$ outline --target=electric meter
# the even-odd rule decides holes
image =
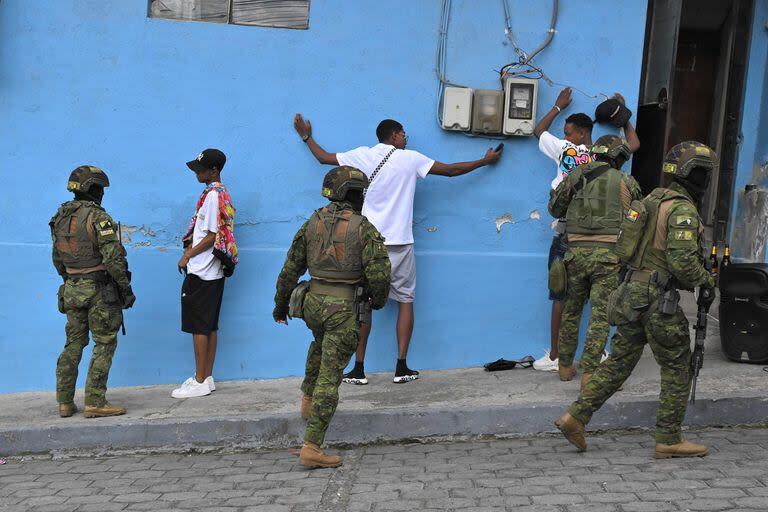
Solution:
[[[457,87],[445,87],[444,94],[442,118],[442,127],[447,130],[466,131],[470,129],[472,109],[473,90],[469,88]]]
[[[503,91],[497,90],[474,90],[472,118],[472,125],[471,132],[481,134],[500,134],[502,130],[504,103],[504,96]]]
[[[538,84],[538,80],[508,77],[504,81],[505,97],[503,131],[505,135],[526,136],[532,135],[534,131]]]

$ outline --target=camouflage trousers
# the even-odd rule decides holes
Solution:
[[[558,341],[559,363],[564,366],[571,366],[578,346],[579,327],[585,302],[589,299],[591,311],[584,349],[580,364],[580,368],[583,373],[593,373],[598,366],[609,335],[610,329],[607,318],[607,303],[609,294],[619,286],[619,260],[612,248],[602,247],[575,247],[571,246],[564,258],[568,281]]]
[[[304,394],[312,397],[312,405],[306,428],[305,441],[321,445],[338,403],[338,389],[342,381],[343,371],[357,347],[359,338],[359,329],[353,301],[323,295],[310,293],[306,295],[303,314],[306,324],[312,331],[314,339],[309,348],[307,356],[305,378],[300,388]]]
[[[610,317],[618,324],[617,331],[612,340],[612,351],[610,357],[597,368],[577,400],[569,409],[570,414],[586,425],[594,414],[621,386],[631,373],[642,355],[645,344],[649,344],[660,367],[661,385],[655,435],[656,443],[675,444],[682,441],[681,426],[685,415],[691,382],[690,364],[691,360],[690,339],[687,319],[680,308],[673,314],[663,314],[658,309],[658,288],[653,284],[624,282],[611,298],[616,303],[611,308]]]
[[[106,401],[105,397],[108,377],[117,343],[117,332],[122,320],[122,311],[118,305],[105,303],[102,293],[102,286],[94,281],[85,279],[77,280],[70,279],[65,283],[61,299],[63,308],[67,315],[66,332],[66,344],[58,359],[56,372],[57,382],[57,400],[59,404],[73,403],[79,365],[84,347],[89,344],[89,330],[93,337],[94,347],[85,387],[85,405],[102,406]]]

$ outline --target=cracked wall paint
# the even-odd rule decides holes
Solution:
[[[495,223],[497,232],[501,234],[501,229],[504,224],[511,223],[515,222],[512,215],[509,213],[505,213],[505,214],[495,219]]]
[[[137,231],[137,226],[123,225],[120,226],[120,236],[123,244],[131,243],[131,235]]]

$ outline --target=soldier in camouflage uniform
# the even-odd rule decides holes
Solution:
[[[85,387],[85,417],[89,418],[125,414],[125,409],[108,403],[105,397],[108,377],[117,342],[117,332],[122,323],[122,308],[130,308],[136,300],[130,285],[130,275],[127,269],[126,252],[119,240],[116,226],[111,218],[101,206],[104,188],[109,186],[108,176],[100,169],[92,166],[80,166],[70,174],[67,189],[75,194],[74,200],[63,203],[50,222],[53,245],[52,258],[54,266],[64,281],[58,292],[59,312],[67,314],[66,343],[57,363],[57,398],[61,418],[71,416],[78,410],[73,401],[79,365],[84,347],[89,343],[89,330],[95,344]]]
[[[691,381],[691,354],[688,321],[678,305],[679,295],[677,289],[692,290],[698,286],[704,287],[698,302],[707,305],[714,299],[714,280],[705,266],[702,227],[697,206],[706,193],[711,173],[715,167],[716,155],[709,147],[696,142],[684,142],[672,148],[665,158],[663,171],[674,180],[668,188],[657,188],[641,202],[634,202],[622,225],[616,252],[630,265],[625,279],[609,299],[609,320],[617,329],[610,358],[598,367],[579,397],[555,423],[568,440],[581,451],[586,450],[585,427],[592,415],[625,381],[641,357],[645,344],[649,343],[661,370],[661,392],[657,416],[655,458],[705,456],[707,447],[683,440],[681,432]]]
[[[626,142],[616,135],[603,135],[591,148],[593,162],[579,166],[564,179],[552,193],[548,208],[554,218],[566,218],[566,234],[569,248],[563,259],[567,277],[566,296],[559,334],[559,376],[562,381],[572,380],[576,373],[573,362],[578,343],[579,326],[585,301],[590,300],[591,311],[584,349],[580,364],[582,389],[600,362],[610,330],[607,318],[607,303],[609,294],[619,286],[619,260],[614,249],[621,220],[629,209],[631,201],[642,198],[640,187],[632,177],[619,170],[631,154]]]
[[[329,205],[316,211],[295,235],[277,282],[273,318],[280,323],[286,323],[292,291],[296,288],[298,278],[308,270],[311,278],[301,314],[315,337],[308,350],[305,378],[302,384],[301,414],[307,421],[305,441],[300,453],[300,464],[309,467],[339,467],[343,461],[340,457],[325,454],[320,447],[338,402],[338,389],[341,383],[343,371],[358,344],[359,328],[358,308],[368,305],[357,300],[358,287],[363,287],[372,307],[379,310],[386,304],[390,283],[390,263],[382,236],[361,213],[364,193],[369,181],[360,170],[343,165],[329,171],[323,182],[322,195],[332,201]]]

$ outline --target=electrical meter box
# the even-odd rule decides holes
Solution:
[[[505,135],[524,136],[533,135],[535,123],[537,95],[538,89],[538,80],[532,79],[508,77],[504,81],[505,97],[503,131]]]
[[[501,134],[503,125],[504,99],[504,93],[500,90],[481,90],[474,90],[472,118],[472,125],[471,132],[479,134]]]
[[[473,90],[470,88],[456,87],[445,87],[444,94],[442,120],[442,127],[447,130],[464,131],[468,131],[471,125],[471,121],[473,97]]]

